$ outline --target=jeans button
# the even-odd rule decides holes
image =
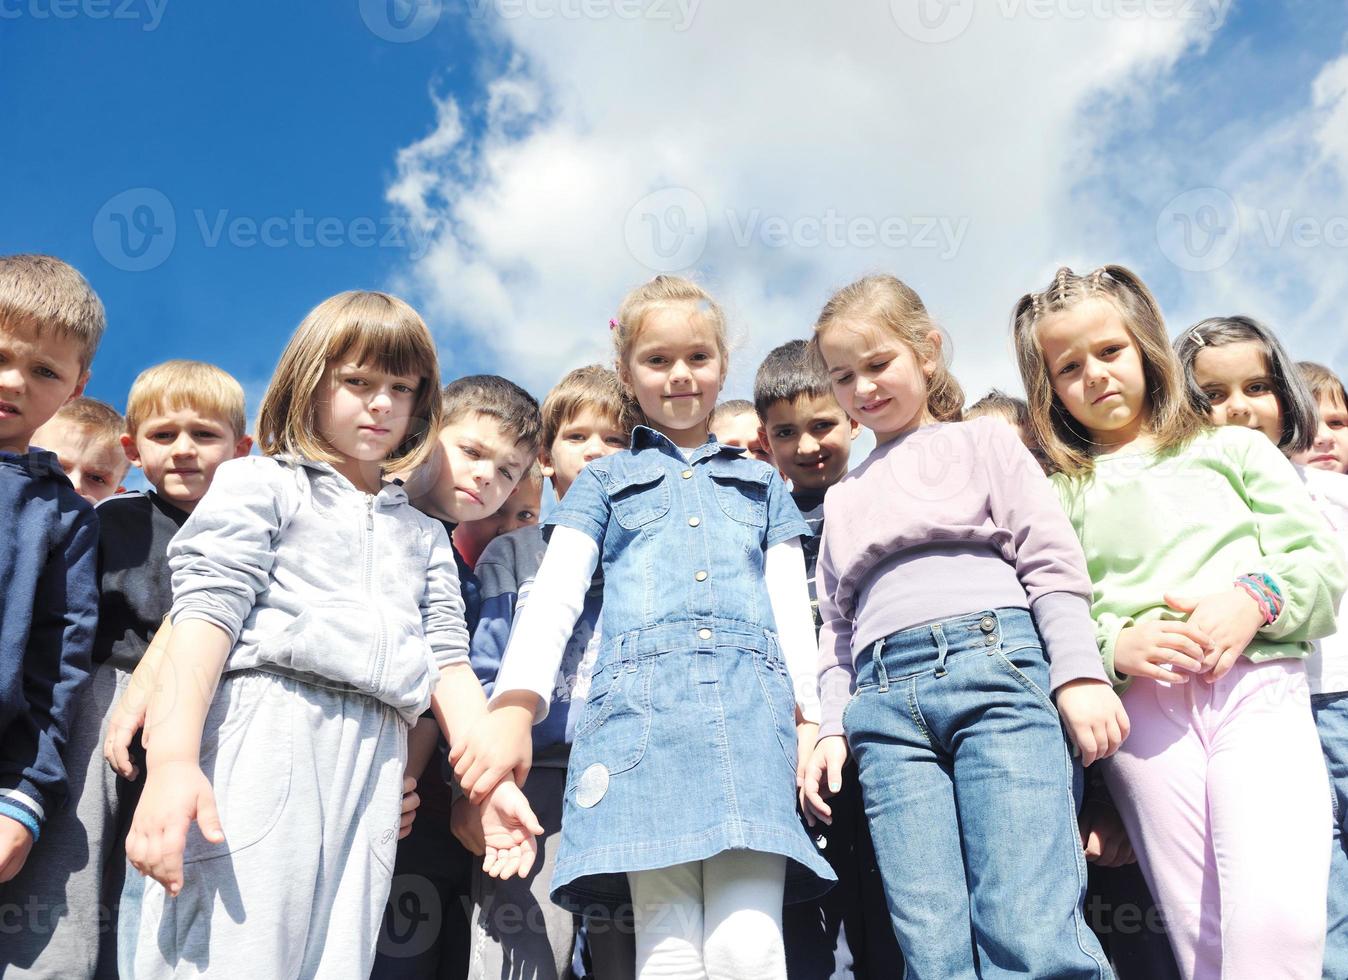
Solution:
[[[693,475],[693,471],[690,469],[686,469],[680,474],[683,479],[691,479]]]
[[[695,574],[695,580],[698,582],[702,582],[706,580],[708,576],[708,572],[699,570]]]
[[[983,632],[990,633],[996,628],[996,620],[990,616],[984,616],[980,622],[980,627]]]
[[[704,628],[698,631],[698,637],[703,640],[707,640],[711,638],[712,632],[710,629]]]
[[[990,633],[985,638],[985,645],[992,646],[998,642],[998,636],[994,633]]]
[[[701,522],[699,517],[693,516],[688,518],[688,525],[695,528],[699,526]]]

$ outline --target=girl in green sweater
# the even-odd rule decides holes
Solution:
[[[1334,631],[1334,609],[1345,586],[1344,568],[1308,495],[1285,457],[1261,433],[1233,427],[1215,428],[1192,406],[1157,303],[1143,283],[1125,267],[1107,266],[1083,276],[1061,268],[1046,289],[1020,298],[1012,326],[1035,431],[1055,469],[1054,483],[1083,546],[1094,588],[1092,606],[1102,658],[1132,720],[1132,735],[1105,767],[1105,777],[1164,916],[1180,970],[1186,978],[1305,978],[1320,975],[1331,827],[1326,774],[1311,714],[1304,664],[1312,640]]]

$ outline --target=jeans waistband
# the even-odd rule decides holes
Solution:
[[[946,661],[950,656],[970,651],[990,651],[1000,643],[1008,630],[1037,637],[1031,615],[1027,609],[1009,607],[982,611],[901,630],[871,644],[857,656],[857,679],[859,683],[877,683],[882,686],[899,677],[934,669],[938,676],[944,672]]]

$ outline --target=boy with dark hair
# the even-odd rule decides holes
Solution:
[[[420,806],[410,832],[399,844],[391,888],[371,980],[398,980],[428,977],[457,978],[467,975],[470,891],[475,859],[450,833],[451,795],[446,779],[447,766],[437,724],[428,713],[409,734],[406,774],[416,780]],[[436,452],[426,465],[404,477],[412,506],[442,521],[453,542],[460,524],[488,519],[501,508],[534,464],[539,448],[541,425],[538,402],[518,384],[496,375],[472,375],[452,381],[443,388],[443,421]],[[470,559],[456,546],[454,550],[469,635],[476,630],[481,606],[480,587]]]
[[[0,528],[0,750],[0,884],[0,908],[24,906],[27,889],[14,880],[25,866],[46,822],[68,794],[68,780],[63,755],[82,689],[88,682],[92,641],[97,620],[95,568],[98,523],[90,504],[78,495],[51,452],[30,448],[31,435],[69,400],[81,395],[89,377],[89,367],[106,326],[103,306],[85,279],[68,264],[47,255],[0,256]],[[26,956],[26,942],[8,934],[0,945],[0,966]]]
[[[838,884],[818,900],[784,907],[783,923],[789,977],[868,978],[891,977],[902,973],[902,956],[892,929],[867,824],[855,764],[849,762],[838,787],[833,787],[831,824],[809,829],[838,877]],[[753,403],[760,420],[759,438],[770,448],[774,463],[791,483],[792,496],[811,530],[811,537],[802,540],[816,628],[820,628],[814,572],[823,528],[823,499],[827,490],[847,475],[851,445],[861,429],[838,405],[826,376],[815,366],[803,339],[785,343],[769,353],[756,372]],[[814,748],[802,745],[802,756]]]
[[[475,871],[471,980],[494,980],[506,976],[566,976],[572,960],[580,920],[550,901],[549,892],[560,828],[567,767],[574,728],[588,689],[588,675],[598,651],[603,582],[597,574],[565,652],[554,689],[553,708],[545,722],[533,729],[533,764],[524,790],[546,833],[539,841],[539,858],[527,879],[499,880]],[[640,421],[639,411],[613,371],[593,364],[570,372],[552,390],[543,403],[540,466],[560,501],[588,462],[628,447],[632,427]],[[470,660],[489,694],[504,657],[514,618],[526,600],[545,551],[543,528],[536,523],[492,540],[475,566],[481,583],[482,615],[472,641]],[[636,961],[632,935],[606,921],[588,926],[588,947],[599,980],[619,980],[633,975]],[[480,851],[477,809],[464,798],[454,802],[453,828],[469,850]]]

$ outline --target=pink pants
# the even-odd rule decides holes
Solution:
[[[1105,778],[1165,921],[1180,972],[1191,980],[1317,980],[1321,975],[1330,853],[1332,810],[1325,767],[1310,709],[1304,666],[1300,661],[1278,660],[1255,664],[1243,657],[1225,677],[1211,685],[1199,677],[1173,685],[1137,678],[1122,699],[1132,722],[1131,736],[1106,764]]]

